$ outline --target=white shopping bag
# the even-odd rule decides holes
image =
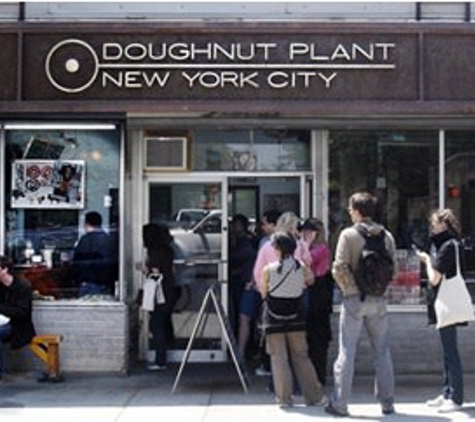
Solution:
[[[10,318],[3,314],[0,314],[0,326],[6,325],[10,322]]]

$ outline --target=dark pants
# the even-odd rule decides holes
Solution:
[[[163,306],[156,306],[155,310],[150,315],[150,329],[152,333],[155,352],[155,363],[160,366],[165,366],[167,363],[167,347],[169,331],[169,311]]]
[[[0,326],[0,379],[2,378],[4,370],[4,340],[10,336],[12,329],[12,327],[10,323]]]
[[[307,289],[308,293],[308,300],[306,316],[307,339],[309,351],[309,356],[313,364],[320,382],[322,385],[326,385],[327,377],[327,364],[329,344],[332,338],[330,318],[332,313],[333,280],[328,276],[320,278],[316,278],[315,283]]]
[[[444,373],[444,385],[443,394],[445,398],[452,399],[457,405],[462,405],[464,400],[463,370],[457,343],[457,327],[453,325],[439,329],[439,332],[443,351]]]

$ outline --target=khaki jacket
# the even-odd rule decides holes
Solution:
[[[359,295],[359,291],[354,280],[354,275],[365,240],[358,232],[355,225],[354,225],[343,230],[340,235],[337,244],[334,260],[332,266],[332,274],[336,282],[342,291],[343,296]],[[365,219],[360,223],[356,223],[366,226],[370,233],[378,233],[382,230],[385,230],[385,239],[386,247],[394,261],[396,248],[394,239],[391,233],[382,226],[371,220]]]

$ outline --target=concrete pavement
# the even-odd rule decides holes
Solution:
[[[296,406],[283,410],[274,404],[272,395],[267,392],[268,379],[248,374],[249,386],[248,394],[244,392],[232,362],[211,364],[187,363],[175,392],[170,394],[179,366],[174,364],[165,372],[147,372],[138,367],[127,376],[104,374],[65,374],[64,383],[37,383],[35,373],[9,375],[6,382],[0,385],[0,422],[73,422],[78,421],[97,422],[141,422],[156,420],[163,422],[237,422],[266,421],[275,422],[326,421],[336,419],[325,413],[322,407],[304,407],[300,396],[296,398]],[[372,394],[372,378],[356,375],[350,411],[351,417],[340,420],[365,421],[386,421],[437,422],[475,420],[475,375],[465,375],[466,389],[466,404],[461,412],[441,415],[424,405],[425,399],[437,396],[441,377],[435,376],[397,376],[396,415],[383,416]]]

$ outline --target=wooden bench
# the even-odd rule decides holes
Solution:
[[[36,335],[32,340],[29,346],[35,355],[45,363],[46,367],[46,374],[37,381],[48,381],[57,382],[62,380],[60,372],[60,358],[59,347],[62,340],[63,339],[61,335]]]

